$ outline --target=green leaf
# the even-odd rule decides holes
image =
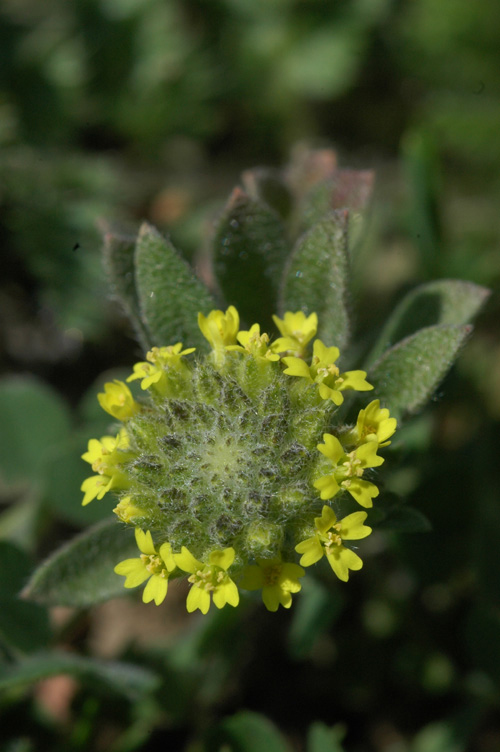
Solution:
[[[242,173],[242,180],[244,187],[250,198],[258,201],[262,201],[270,207],[283,219],[287,219],[291,212],[293,199],[289,188],[285,182],[282,172],[279,170],[267,168],[256,168]]]
[[[0,633],[9,644],[22,651],[29,652],[43,648],[51,640],[51,632],[47,610],[39,604],[25,601],[15,598],[6,598],[0,597]]]
[[[375,387],[372,397],[380,399],[382,403],[390,409],[392,415],[399,417],[405,413],[414,413],[429,399],[451,365],[463,343],[472,330],[470,326],[428,326],[402,341],[384,353],[369,372],[368,379]]]
[[[393,312],[386,324],[368,360],[368,364],[375,362],[384,351],[401,340],[422,328],[434,325],[462,325],[468,323],[478,312],[486,301],[490,293],[487,288],[468,282],[457,280],[437,280],[419,286],[406,295]]]
[[[15,597],[24,585],[32,568],[32,563],[29,556],[19,547],[7,541],[0,541],[0,598]]]
[[[319,323],[318,336],[328,345],[334,345],[342,349],[347,343],[349,335],[349,320],[347,306],[348,278],[348,266],[347,237],[348,211],[330,212],[298,240],[286,269],[281,292],[279,310],[282,316],[286,311],[294,312],[300,310],[307,314],[314,312],[318,313]]]
[[[303,588],[295,608],[288,639],[289,650],[293,658],[300,659],[307,655],[318,639],[331,625],[341,613],[342,607],[342,598],[338,591],[328,589],[316,579],[309,578],[304,581]]]
[[[370,171],[362,171],[347,169],[335,170],[330,178],[312,186],[305,196],[301,204],[299,225],[304,230],[311,228],[333,210],[347,210],[354,215],[363,211],[366,207],[371,196],[374,180],[374,173]]]
[[[164,237],[153,227],[144,222],[139,232],[135,253],[136,282],[142,318],[148,330],[152,344],[161,347],[181,341],[187,347],[194,346],[205,350],[208,345],[197,325],[197,316],[200,311],[205,314],[215,307],[214,300],[208,290],[194,275],[189,266],[180,256],[170,241]]]
[[[432,526],[428,518],[421,512],[413,507],[407,506],[401,503],[392,503],[388,505],[379,504],[373,514],[368,516],[375,521],[379,512],[381,520],[376,522],[377,529],[386,530],[392,530],[405,533],[411,533],[428,532],[432,530]]]
[[[222,749],[227,749],[227,752],[290,752],[290,748],[272,722],[263,715],[249,711],[240,711],[232,717],[225,719],[211,736],[208,746],[209,752],[218,752]]]
[[[145,694],[154,691],[159,683],[157,678],[153,672],[131,664],[99,660],[68,653],[56,651],[35,654],[14,665],[3,669],[0,673],[0,690],[20,687],[31,684],[45,678],[62,674],[68,674],[77,678],[86,684],[107,692],[111,691],[131,701],[135,701]]]
[[[98,524],[75,538],[50,556],[33,574],[24,592],[25,596],[46,605],[60,605],[78,607],[87,607],[97,602],[124,595],[123,578],[113,572],[114,566],[122,560],[138,555],[132,528],[125,528],[113,518]]]
[[[134,265],[134,258],[136,241],[135,237],[117,233],[108,229],[104,235],[103,258],[104,264],[111,287],[112,292],[119,301],[132,324],[139,340],[144,350],[148,350],[151,344],[148,333],[141,319],[139,301],[135,282]]]
[[[217,225],[212,244],[212,257],[216,276],[222,292],[227,302],[237,307],[244,322],[249,325],[259,321],[265,330],[272,324],[272,314],[276,312],[276,305],[279,283],[287,254],[284,228],[281,220],[274,210],[261,201],[251,198],[238,187],[233,192],[225,209]]]
[[[56,447],[66,441],[69,435],[70,427],[69,413],[65,404],[56,393],[34,378],[18,377],[5,379],[0,382],[0,424],[2,428],[0,435],[0,471],[5,483],[33,482],[39,481],[44,465]]]
[[[307,739],[307,752],[345,752],[341,742],[345,734],[345,728],[340,725],[336,725],[330,728],[321,722],[314,722],[309,729]]]
[[[421,132],[414,131],[406,134],[402,142],[402,155],[411,192],[410,218],[412,234],[415,243],[420,253],[421,262],[427,276],[433,277],[442,276],[446,256],[443,252],[443,234],[440,202],[441,184],[439,161],[435,144],[430,136]]]

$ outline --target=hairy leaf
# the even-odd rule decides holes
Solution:
[[[114,567],[119,561],[138,555],[133,530],[122,526],[114,518],[98,524],[76,537],[53,554],[34,572],[24,591],[24,596],[44,604],[84,607],[124,594],[123,578],[113,572]]]
[[[280,313],[302,310],[307,315],[313,312],[318,313],[319,323],[318,336],[328,345],[335,345],[341,349],[346,346],[349,335],[349,320],[347,306],[348,276],[347,231],[348,223],[348,211],[332,212],[315,225],[298,240],[286,269],[281,292],[279,308]]]
[[[391,414],[398,418],[405,413],[414,413],[429,399],[451,365],[458,351],[472,330],[470,325],[461,326],[445,325],[424,328],[403,340],[386,352],[369,371],[368,379],[375,387],[372,397],[381,399],[382,404],[390,408]]]
[[[271,325],[272,315],[275,311],[279,284],[287,253],[287,247],[283,224],[277,213],[262,201],[251,198],[243,191],[237,187],[233,192],[227,205],[218,222],[212,244],[212,257],[216,276],[222,292],[228,304],[233,304],[237,306],[243,320],[248,326],[259,321],[265,330]]]
[[[180,256],[170,241],[164,237],[153,227],[144,222],[140,229],[135,252],[135,274],[141,315],[148,330],[152,344],[162,346],[182,342],[186,346],[195,346],[203,349],[207,349],[207,343],[197,325],[197,312],[207,314],[215,305],[214,300],[206,287],[194,275],[189,266]]]
[[[368,364],[375,362],[384,351],[402,339],[414,333],[422,328],[434,325],[461,325],[471,321],[485,303],[490,293],[488,289],[470,282],[466,282],[458,280],[437,280],[419,286],[406,295],[396,308],[388,320],[368,360]]]
[[[139,301],[135,282],[134,263],[134,257],[136,241],[135,237],[122,234],[107,230],[104,235],[103,259],[105,268],[110,282],[112,292],[119,301],[133,326],[140,343],[146,351],[151,345],[148,333],[141,319]]]

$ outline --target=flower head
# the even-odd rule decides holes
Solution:
[[[262,599],[268,611],[277,611],[280,604],[286,608],[290,608],[292,601],[292,593],[300,592],[301,584],[298,580],[305,575],[303,568],[295,563],[282,562],[280,558],[257,559],[257,564],[246,566],[239,584],[242,588],[248,590],[262,589]]]
[[[368,404],[368,406],[359,412],[355,428],[348,432],[345,437],[346,443],[350,443],[359,445],[368,441],[377,441],[379,447],[383,447],[388,446],[391,442],[387,440],[394,434],[397,424],[397,420],[390,417],[390,411],[386,408],[380,408],[380,401],[377,399]]]
[[[235,550],[231,547],[221,550],[215,550],[209,556],[208,564],[198,561],[184,545],[180,554],[174,554],[174,559],[177,566],[184,571],[191,573],[187,580],[192,584],[187,599],[187,611],[192,612],[197,609],[206,615],[210,606],[210,595],[212,595],[214,604],[221,610],[226,604],[237,606],[239,602],[239,595],[237,587],[227,573],[235,558]]]
[[[302,555],[300,561],[301,565],[306,567],[318,562],[325,554],[332,569],[339,579],[347,581],[349,577],[349,570],[358,570],[362,568],[362,561],[356,553],[343,545],[343,540],[358,540],[367,537],[371,532],[371,528],[363,524],[367,516],[366,512],[355,512],[338,521],[334,512],[329,506],[325,505],[322,510],[322,516],[315,518],[316,533],[309,538],[299,543],[294,549]]]
[[[127,479],[119,464],[126,461],[132,456],[127,451],[129,447],[129,439],[126,431],[123,427],[115,438],[111,436],[103,436],[101,440],[91,439],[88,444],[88,450],[82,455],[82,459],[91,464],[93,470],[99,474],[88,478],[82,483],[81,489],[85,494],[81,505],[86,505],[95,498],[100,499],[111,489],[122,489],[127,487]]]
[[[132,417],[139,409],[139,405],[134,399],[128,387],[124,382],[115,379],[114,381],[105,383],[104,388],[104,392],[98,394],[98,399],[99,403],[103,409],[115,418],[121,421],[124,421]]]
[[[274,352],[269,346],[269,337],[267,333],[260,333],[260,326],[257,322],[247,331],[240,331],[236,337],[240,345],[229,346],[227,350],[245,352],[250,354],[259,361],[278,361],[280,358],[278,354]]]
[[[292,356],[283,358],[283,361],[287,367],[283,373],[304,378],[311,383],[317,383],[320,397],[325,400],[329,399],[336,405],[342,405],[344,398],[341,392],[350,389],[358,391],[366,391],[374,387],[366,381],[366,372],[359,370],[349,371],[341,373],[335,362],[340,354],[337,347],[326,347],[318,338],[313,345],[313,354],[310,367],[303,359]]]
[[[377,441],[370,441],[347,453],[338,439],[330,434],[323,434],[324,443],[317,446],[318,450],[331,461],[333,468],[330,474],[321,477],[313,483],[320,492],[321,498],[325,500],[333,498],[342,489],[347,490],[359,504],[365,507],[373,506],[372,498],[378,496],[379,490],[374,484],[362,479],[365,469],[380,466],[385,460],[377,454],[378,445]]]
[[[215,364],[220,366],[224,361],[226,345],[236,345],[236,338],[239,328],[239,316],[238,312],[234,306],[229,306],[225,313],[220,310],[212,310],[206,318],[202,313],[198,313],[198,325],[203,335],[211,345],[213,352],[213,357]]]
[[[144,604],[154,600],[156,605],[160,605],[166,597],[168,586],[168,575],[176,568],[169,543],[162,544],[157,552],[150,531],[143,532],[140,528],[136,528],[135,533],[136,542],[141,553],[140,557],[127,559],[116,565],[114,569],[115,573],[126,576],[124,587],[133,588],[148,580],[142,597]]]
[[[141,378],[141,387],[144,391],[152,386],[163,396],[167,395],[168,391],[168,379],[169,373],[179,373],[185,375],[189,375],[189,370],[182,361],[182,357],[195,351],[195,348],[188,348],[182,351],[182,343],[160,348],[154,347],[146,354],[147,362],[140,362],[135,364],[132,375],[127,378],[127,383]]]
[[[303,356],[306,350],[307,345],[317,332],[318,320],[317,313],[312,313],[307,318],[301,310],[295,313],[285,312],[284,319],[280,319],[273,314],[273,320],[282,335],[273,342],[272,347],[273,352],[281,353],[286,352],[292,356],[299,357]]]

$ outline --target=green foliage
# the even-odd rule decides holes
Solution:
[[[340,349],[347,345],[349,336],[349,322],[347,302],[348,288],[348,272],[347,233],[348,210],[328,214],[309,229],[298,241],[289,259],[283,280],[279,306],[280,316],[287,311],[303,310],[307,315],[313,312],[318,313],[319,323],[318,336],[325,342],[335,342]]]
[[[24,591],[25,596],[42,603],[84,607],[122,594],[122,581],[113,571],[115,564],[120,560],[134,556],[137,550],[132,530],[123,528],[114,520],[106,520],[81,534],[60,549],[47,560],[33,574]]]
[[[375,394],[383,403],[388,405],[392,414],[398,417],[406,413],[415,413],[434,392],[471,330],[470,325],[460,326],[448,325],[427,327],[406,338],[384,353],[370,370],[369,376],[375,387]]]
[[[287,249],[283,224],[273,209],[258,199],[253,199],[237,188],[233,193],[217,225],[211,246],[214,271],[224,297],[230,304],[239,301],[240,316],[250,325],[256,320],[262,321],[264,326],[268,329],[275,306],[279,282],[287,254]]]
[[[158,686],[158,681],[153,672],[137,666],[119,662],[102,661],[59,651],[32,654],[11,667],[0,670],[0,690],[9,690],[28,685],[45,678],[66,674],[76,678],[100,692],[117,694],[131,702],[136,702],[141,696],[154,690]]]
[[[197,311],[208,313],[214,306],[213,299],[203,284],[199,282],[178,254],[169,240],[165,239],[151,226],[144,224],[139,232],[135,253],[136,285],[140,311],[152,343],[158,346],[179,341],[205,349],[206,343],[197,325]]]

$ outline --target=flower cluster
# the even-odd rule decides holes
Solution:
[[[125,587],[132,588],[146,583],[142,600],[159,604],[166,598],[169,580],[188,575],[187,610],[207,613],[212,601],[217,608],[239,604],[239,590],[260,590],[266,609],[290,608],[293,594],[300,591],[304,569],[325,558],[338,578],[347,582],[350,571],[361,569],[363,562],[350,543],[370,535],[366,511],[352,511],[352,501],[368,509],[380,492],[373,480],[373,471],[385,461],[377,452],[389,444],[397,423],[376,399],[360,410],[355,425],[339,425],[334,418],[347,390],[361,392],[373,389],[362,370],[341,371],[337,364],[340,351],[316,338],[318,315],[286,312],[283,319],[273,317],[281,336],[273,340],[254,323],[249,330],[240,330],[239,312],[231,305],[225,312],[218,310],[198,317],[198,324],[211,350],[191,358],[195,348],[183,348],[182,343],[151,349],[144,361],[136,364],[126,382],[139,381],[144,397],[136,400],[125,382],[107,383],[98,398],[102,408],[121,424],[117,434],[91,440],[83,457],[96,473],[83,482],[83,505],[112,491],[119,498],[114,512],[123,523],[134,527],[139,556],[118,563],[114,572],[125,576]]]

